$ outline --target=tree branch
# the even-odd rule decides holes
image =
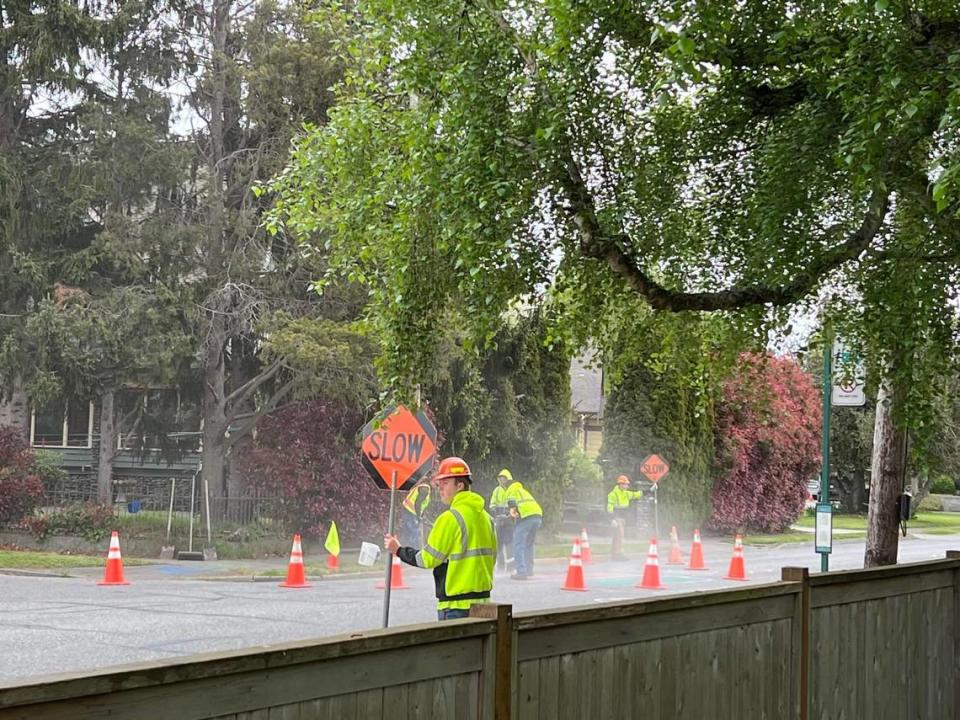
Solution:
[[[868,209],[859,228],[848,236],[846,240],[817,257],[790,283],[779,286],[760,286],[733,287],[717,292],[688,292],[672,290],[657,282],[638,265],[635,260],[620,248],[630,245],[630,238],[622,234],[608,236],[603,230],[598,219],[592,196],[572,156],[568,154],[566,172],[560,177],[570,203],[574,222],[580,233],[580,253],[586,257],[603,260],[655,309],[674,312],[732,310],[758,305],[785,306],[807,295],[825,274],[846,262],[855,259],[868,248],[882,226],[889,207],[889,193],[876,193],[870,198]]]
[[[225,441],[225,448],[231,448],[241,439],[251,432],[263,416],[277,409],[281,401],[293,390],[297,383],[296,379],[293,379],[288,382],[275,393],[272,394],[269,399],[262,407],[258,409],[235,431],[231,431]]]
[[[227,397],[225,401],[226,405],[236,408],[242,406],[256,390],[266,382],[275,376],[282,366],[282,358],[278,358],[271,363],[267,368],[231,393]],[[228,423],[235,419],[237,412],[231,411],[227,419]]]

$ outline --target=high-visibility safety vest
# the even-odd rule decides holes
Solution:
[[[421,517],[429,505],[431,497],[431,489],[429,483],[421,483],[414,486],[406,495],[402,503],[402,507],[407,511],[416,516]]]
[[[493,585],[493,576],[497,547],[493,518],[485,511],[483,496],[469,490],[463,490],[455,495],[449,508],[440,514],[428,537],[426,545],[416,553],[415,565],[433,570],[439,609],[466,609],[475,603],[488,601]]]
[[[632,491],[623,489],[618,485],[611,490],[608,495],[607,502],[607,512],[612,513],[617,509],[623,509],[628,508],[631,500],[640,499],[643,495],[642,491]]]
[[[493,490],[493,491],[490,497],[489,506],[491,509],[502,508],[506,508],[508,504],[506,495],[507,489],[499,485]]]
[[[530,492],[525,489],[519,481],[514,481],[507,489],[506,493],[507,503],[512,507],[516,507],[521,519],[535,515],[542,516],[543,512],[541,507],[534,498]]]

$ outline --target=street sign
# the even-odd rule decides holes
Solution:
[[[825,503],[817,503],[816,509],[815,522],[815,551],[818,553],[832,553],[832,507],[829,502]]]
[[[640,469],[641,473],[645,476],[652,482],[656,484],[669,472],[669,466],[667,462],[655,454],[651,454],[642,463]]]
[[[404,490],[411,487],[431,470],[435,461],[437,431],[423,411],[414,414],[403,406],[389,407],[384,413],[367,423],[362,432],[361,463],[376,484],[383,489],[390,489],[395,477],[396,489]]]
[[[833,352],[833,379],[831,391],[831,404],[838,407],[851,406],[862,406],[866,403],[865,388],[865,372],[862,360],[853,350],[845,346],[842,340],[838,339],[834,341]]]

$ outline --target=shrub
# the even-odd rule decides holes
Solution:
[[[91,542],[99,541],[111,533],[116,521],[112,508],[94,503],[72,505],[25,519],[24,524],[34,536],[41,540],[52,535],[72,535],[82,537]]]
[[[820,463],[821,413],[818,393],[811,379],[792,360],[754,355],[743,355],[734,376],[725,383],[723,397],[717,408],[716,436],[717,440],[715,464],[719,477],[712,490],[713,510],[711,526],[722,531],[748,530],[766,532],[780,532],[801,515],[804,506],[807,478],[816,474]]]
[[[18,432],[12,427],[0,427],[0,523],[9,523],[28,515],[41,505],[45,495],[43,484],[35,466],[35,459],[32,452]]]
[[[941,475],[932,482],[930,493],[937,494],[954,495],[956,491],[956,487],[954,481],[949,477],[945,475]]]
[[[358,546],[361,540],[379,541],[386,527],[389,493],[377,488],[360,464],[357,436],[364,423],[360,413],[337,401],[318,400],[295,405],[273,414],[260,423],[255,442],[245,442],[238,454],[238,467],[250,486],[280,496],[279,517],[292,530],[320,539],[324,538],[331,519],[336,521],[343,547]]]
[[[566,482],[572,489],[571,496],[583,502],[596,502],[604,493],[605,488],[601,468],[578,447],[574,446],[567,452],[565,468]]]

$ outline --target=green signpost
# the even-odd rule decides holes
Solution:
[[[822,395],[823,410],[822,463],[819,501],[816,508],[815,548],[821,557],[821,572],[829,571],[829,555],[832,550],[832,507],[829,501],[830,497],[829,481],[830,423],[832,380],[832,358],[833,346],[832,337],[826,336],[824,349]]]

